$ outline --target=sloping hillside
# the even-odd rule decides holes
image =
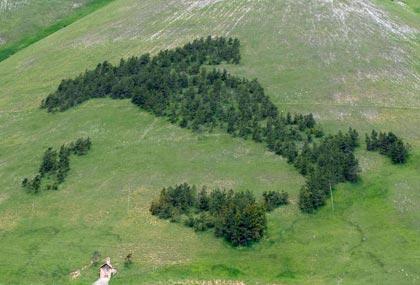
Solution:
[[[45,1],[21,0],[0,0],[0,61],[35,42],[70,24],[97,9],[103,6],[113,0],[99,0]]]
[[[96,268],[86,268],[78,280],[70,282],[69,273],[88,264],[94,250],[111,257],[120,272],[111,284],[138,284],[199,283],[205,280],[236,280],[251,284],[414,284],[420,281],[418,253],[420,249],[420,213],[417,205],[420,201],[419,171],[420,167],[420,105],[419,38],[420,20],[414,12],[397,3],[363,1],[245,0],[118,0],[27,48],[0,63],[0,256],[5,257],[0,260],[0,284],[88,284],[96,278]],[[74,109],[52,115],[39,108],[40,101],[56,88],[61,79],[72,77],[104,60],[116,63],[121,58],[178,46],[197,37],[210,35],[236,36],[241,40],[243,60],[239,66],[226,66],[232,73],[258,79],[279,108],[288,111],[313,112],[328,132],[355,126],[361,133],[372,129],[392,130],[413,144],[412,156],[406,166],[393,166],[387,159],[360,149],[357,154],[363,170],[361,181],[354,185],[340,185],[335,194],[335,211],[328,205],[315,215],[307,216],[298,212],[295,198],[304,180],[284,159],[265,151],[264,146],[218,133],[198,134],[179,128],[138,109],[128,101],[92,100]],[[156,219],[148,213],[149,204],[163,186],[184,182],[248,190],[259,194],[267,190],[286,190],[291,194],[293,203],[269,214],[269,236],[251,249],[234,249],[209,234],[197,234],[181,226]],[[82,136],[90,136],[93,144],[89,156],[74,159],[67,179],[59,191],[33,196],[23,192],[20,186],[21,179],[36,171],[43,151],[49,146],[57,147]],[[132,251],[134,263],[128,270],[123,267],[123,259]]]

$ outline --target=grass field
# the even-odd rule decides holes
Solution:
[[[77,0],[65,1],[61,0],[47,1],[25,0],[0,0],[0,62],[20,50],[40,40],[96,10],[113,0]]]
[[[13,1],[7,0],[0,0],[0,37],[2,38],[0,46],[11,43],[15,43],[19,41],[23,38],[34,34],[38,32],[38,30],[46,27],[74,12],[91,2],[91,0],[86,0],[78,1],[74,0],[70,1],[56,0],[52,1],[20,0]]]
[[[98,269],[91,267],[85,269],[78,280],[70,280],[69,273],[89,264],[91,254],[96,250],[111,258],[120,271],[111,284],[236,284],[304,284],[418,284],[420,280],[420,125],[419,15],[397,3],[360,1],[248,0],[175,0],[118,0],[21,51],[0,63],[0,278],[0,284],[89,284],[95,280]],[[200,36],[210,35],[238,36],[242,43],[243,60],[239,66],[225,66],[233,73],[259,79],[274,102],[284,111],[313,112],[328,132],[355,127],[362,133],[372,128],[395,131],[413,146],[411,159],[405,166],[393,166],[386,157],[360,149],[357,154],[363,170],[361,181],[355,185],[341,184],[334,195],[335,212],[329,204],[313,216],[301,215],[296,206],[297,194],[304,180],[285,160],[266,151],[264,146],[218,133],[198,134],[179,128],[138,109],[128,101],[93,100],[63,113],[49,114],[38,108],[41,100],[56,88],[61,79],[74,76],[104,60],[116,62],[121,58],[176,46]],[[156,219],[148,213],[149,204],[162,187],[183,182],[253,191],[258,195],[267,190],[286,190],[291,194],[292,204],[269,214],[268,237],[250,249],[235,249],[209,233],[198,234],[183,226]],[[90,136],[94,145],[88,156],[72,158],[69,176],[58,192],[46,192],[34,197],[24,193],[20,187],[21,178],[36,172],[44,148],[72,141],[81,136]],[[129,270],[124,268],[123,259],[129,252],[133,252],[134,264]]]

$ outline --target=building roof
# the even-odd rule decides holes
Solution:
[[[104,268],[106,266],[110,268],[108,269],[112,269],[113,267],[111,264],[105,263],[104,264],[100,266],[100,268]]]

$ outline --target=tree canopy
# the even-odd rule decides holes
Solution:
[[[186,183],[162,189],[158,198],[151,203],[150,210],[151,214],[163,219],[169,219],[174,222],[182,222],[187,226],[192,228],[196,231],[204,231],[213,228],[216,236],[222,237],[234,246],[248,246],[262,239],[265,234],[267,225],[266,216],[266,211],[271,211],[280,206],[288,203],[288,194],[284,192],[279,192],[273,191],[264,193],[262,201],[257,201],[252,193],[248,191],[236,192],[229,190],[214,189],[209,192],[205,186],[198,192],[196,187]]]
[[[379,133],[373,129],[370,135],[366,134],[366,138],[365,138],[367,150],[370,151],[377,151],[381,154],[389,157],[394,164],[403,164],[407,161],[409,154],[410,147],[408,144],[404,143],[402,139],[396,136],[394,133],[390,132],[387,133],[383,132]]]

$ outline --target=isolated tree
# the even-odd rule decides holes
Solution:
[[[91,146],[91,142],[89,137],[87,138],[80,138],[78,139],[71,145],[70,150],[72,150],[74,154],[79,155],[84,155],[90,150]]]

